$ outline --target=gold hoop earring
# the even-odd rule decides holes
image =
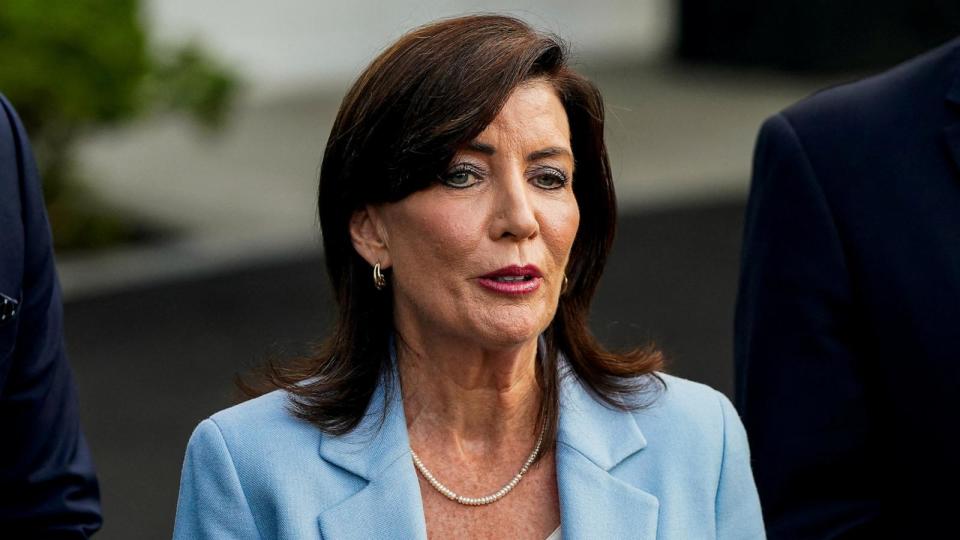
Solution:
[[[386,285],[386,280],[381,270],[381,265],[379,261],[373,266],[373,279],[374,285],[377,290],[383,290]]]
[[[561,290],[561,295],[567,293],[569,281],[565,273],[564,274]]]

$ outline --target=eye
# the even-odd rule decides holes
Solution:
[[[440,181],[445,185],[457,189],[463,189],[468,188],[480,182],[482,174],[474,167],[467,165],[458,165],[449,171],[443,174]]]
[[[565,186],[568,180],[565,174],[561,171],[550,168],[537,171],[537,175],[533,178],[534,182],[538,187],[549,190],[559,189]]]

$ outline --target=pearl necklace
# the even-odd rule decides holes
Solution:
[[[499,500],[509,493],[521,480],[538,455],[540,450],[546,425],[539,436],[535,447],[519,471],[508,483],[492,494],[477,498],[468,497],[457,494],[438,481],[422,462],[411,447],[410,451],[416,468],[433,488],[449,499],[461,504],[471,506],[477,506],[490,504]]]

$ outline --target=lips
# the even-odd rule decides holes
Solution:
[[[510,282],[511,281],[529,280],[542,277],[540,270],[534,265],[531,264],[522,266],[513,265],[499,269],[495,271],[482,276],[481,278]]]
[[[534,265],[527,265],[523,266],[511,265],[482,276],[477,280],[481,286],[493,292],[509,295],[520,295],[532,293],[537,290],[542,282],[542,275],[539,269]]]

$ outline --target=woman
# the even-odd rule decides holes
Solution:
[[[184,465],[175,534],[177,538],[688,538],[760,538],[763,530],[743,429],[728,400],[707,387],[658,373],[662,358],[650,348],[619,355],[604,350],[587,331],[588,308],[613,239],[616,202],[604,143],[602,99],[593,85],[566,67],[562,45],[512,17],[472,16],[433,23],[408,33],[371,63],[345,97],[329,139],[320,173],[319,211],[327,265],[339,306],[338,325],[319,353],[294,367],[272,369],[270,380],[277,390],[203,420],[192,436]]]

